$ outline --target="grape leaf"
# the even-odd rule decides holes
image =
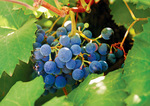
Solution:
[[[19,63],[19,59],[25,62],[28,62],[29,56],[31,56],[31,50],[33,50],[32,45],[35,40],[35,34],[36,26],[34,22],[36,21],[35,19],[31,19],[31,17],[28,21],[29,16],[24,15],[23,11],[22,10],[18,10],[16,11],[12,10],[12,4],[11,4],[7,2],[0,2],[0,6],[2,6],[0,13],[0,44],[1,42],[0,49],[1,50],[0,55],[1,59],[0,64],[0,77],[3,71],[5,71],[11,76],[17,63]],[[6,8],[7,6],[7,10]]]
[[[36,99],[43,93],[44,89],[43,90],[44,86],[43,79],[42,77],[38,77],[36,78],[32,81],[28,82],[24,82],[18,81],[10,90],[6,96],[1,102],[1,106],[14,106],[18,105],[23,106],[33,106]]]
[[[148,0],[126,0],[124,1],[130,2],[136,4],[136,8],[139,9],[145,9],[150,8],[150,1]]]
[[[128,93],[124,92],[125,85],[126,87],[125,83],[121,77],[122,77],[122,69],[109,73],[107,76],[102,76],[95,74],[88,76],[83,83],[80,84],[79,87],[72,91],[68,96],[68,100],[72,102],[76,105],[94,106],[98,104],[101,105],[105,106],[114,105],[125,105],[124,100],[127,96],[127,94]],[[94,78],[96,79],[93,79]]]
[[[113,16],[113,20],[115,20],[115,22],[119,25],[125,25],[125,24],[129,27],[134,20],[132,18],[129,12],[129,11],[122,0],[118,0],[116,1],[112,4],[110,5],[111,13]],[[128,3],[129,6],[137,18],[143,18],[150,17],[150,9],[142,10],[144,9],[138,9],[137,11],[136,6],[136,5],[131,3]],[[141,22],[137,22],[133,27],[134,28],[136,33],[139,33],[143,30],[142,25],[148,21],[139,21]]]
[[[126,103],[129,105],[132,105],[134,102],[134,105],[136,105],[141,104],[142,100],[150,99],[150,78],[149,80],[150,72],[150,59],[149,61],[150,55],[150,36],[150,29],[149,31],[150,25],[150,17],[148,20],[148,23],[143,26],[143,32],[139,34],[134,37],[134,44],[131,50],[132,51],[129,51],[127,58],[125,62],[124,71],[123,79],[125,80],[127,84],[126,91],[128,91],[131,95],[126,99]],[[135,97],[136,98],[140,100],[137,102],[134,101],[136,101]],[[145,105],[149,105],[150,102],[146,102],[147,104]],[[131,100],[128,99],[131,98]]]
[[[67,102],[66,96],[62,96],[62,97],[57,98],[59,97],[54,97],[54,98],[43,105],[44,106],[51,106],[49,105],[56,106],[73,106],[73,103],[68,101]]]
[[[19,61],[19,65],[17,65],[13,74],[11,78],[7,73],[4,72],[1,77],[0,80],[0,86],[1,84],[0,91],[0,101],[4,98],[12,86],[18,81],[27,81],[31,80],[31,76],[30,76],[33,71],[33,67],[32,66],[31,61],[27,64],[21,61]]]

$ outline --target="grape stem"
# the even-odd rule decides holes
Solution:
[[[29,9],[33,11],[35,11],[37,9],[31,6],[26,3],[20,1],[12,0],[0,0],[1,1],[5,1],[14,3],[24,6]]]
[[[67,97],[68,93],[65,87],[64,86],[63,90],[64,93]]]

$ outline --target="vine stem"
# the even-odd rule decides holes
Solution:
[[[68,93],[65,87],[64,86],[63,90],[64,93],[67,97]]]
[[[26,3],[20,1],[12,0],[0,0],[1,1],[5,1],[14,3],[24,6],[29,9],[35,11],[36,9],[35,8],[31,6]]]

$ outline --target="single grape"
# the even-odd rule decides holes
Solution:
[[[58,76],[57,78],[56,76],[55,85],[57,88],[61,88],[65,87],[67,82],[65,78],[66,77],[60,76]]]
[[[39,48],[41,47],[41,43],[35,42],[34,44],[33,42],[33,47],[34,49]]]
[[[61,36],[59,40],[60,44],[64,46],[66,46],[70,44],[70,38],[66,35],[62,36]]]
[[[75,60],[76,64],[74,69],[80,68],[80,67],[82,63],[82,61],[78,59]]]
[[[44,44],[43,46],[42,44],[40,51],[43,56],[48,56],[51,52],[51,48],[48,44]]]
[[[93,43],[88,43],[86,46],[86,52],[89,53],[94,53],[92,52],[96,51],[96,45]]]
[[[42,27],[41,26],[37,24],[38,25],[36,25],[38,29],[42,29]]]
[[[99,61],[101,58],[100,54],[96,52],[92,53],[96,55],[96,61]]]
[[[76,64],[75,60],[72,59],[66,63],[66,67],[69,69],[74,69],[76,65]]]
[[[71,46],[71,50],[74,55],[79,55],[81,52],[81,47],[78,45],[75,44]]]
[[[74,80],[81,80],[84,76],[85,74],[83,70],[79,69],[75,69],[72,73],[72,76]]]
[[[117,58],[121,58],[123,55],[123,51],[119,49],[116,49],[118,50],[114,52],[114,53]]]
[[[65,64],[65,62],[63,62],[57,57],[55,58],[55,62],[57,66],[57,67],[62,68],[64,68]]]
[[[40,43],[44,40],[44,36],[40,33],[37,33],[37,35],[36,42]]]
[[[39,29],[38,31],[37,29],[37,34],[40,33],[44,36],[45,36],[45,31],[43,29]]]
[[[86,37],[91,38],[92,38],[92,32],[90,30],[87,30],[83,31],[83,33]]]
[[[81,40],[79,36],[78,35],[74,35],[74,36],[70,38],[71,44],[74,45],[75,44],[80,45],[81,44]]]
[[[83,70],[85,74],[84,76],[85,78],[90,74],[90,70],[89,67],[85,67],[81,70]]]
[[[62,62],[66,62],[70,61],[72,57],[72,53],[70,49],[66,47],[64,47],[60,49],[58,53],[58,57]]]
[[[101,43],[103,44],[99,46],[98,51],[101,55],[106,55],[107,53],[107,44],[105,43]]]
[[[58,38],[60,35],[64,36],[62,35],[67,35],[67,31],[66,28],[62,27],[59,27],[57,30],[56,34]]]
[[[97,61],[92,61],[89,66],[90,72],[94,73],[97,72],[101,72],[102,74],[102,65]]]
[[[36,48],[34,52],[34,56],[36,60],[39,60],[43,58],[43,56],[40,51],[40,48]]]
[[[52,61],[47,61],[44,65],[44,69],[47,74],[50,74],[55,72],[57,68],[56,67],[56,63]]]
[[[71,21],[66,21],[64,24],[65,29],[66,28],[68,32],[71,31],[72,26],[71,25]]]
[[[92,55],[91,53],[89,57],[88,55],[88,61],[92,61],[91,62],[96,60],[97,58],[96,59],[96,54],[92,53]]]
[[[108,27],[104,28],[101,32],[101,36],[102,34],[103,39],[108,40],[110,39],[110,37],[114,32],[111,28]]]
[[[47,42],[50,46],[52,42],[53,42],[55,38],[54,36],[48,36],[47,38]]]
[[[102,67],[102,71],[104,72],[108,69],[108,65],[106,61],[101,61],[103,60],[99,61],[101,63]]]
[[[62,67],[62,72],[66,74],[72,73],[71,72],[71,70],[66,67],[64,67],[63,69]]]
[[[62,74],[62,70],[61,72],[60,68],[56,67],[56,71],[52,74],[57,75],[61,75]]]
[[[65,75],[67,83],[67,85],[69,85],[73,86],[76,82],[72,77],[73,76],[66,74],[68,75]]]
[[[80,27],[80,31],[81,29],[81,32],[84,27],[84,23],[77,23],[77,30],[79,26]]]
[[[47,61],[49,61],[49,56],[46,56],[41,59],[46,62]]]
[[[49,84],[50,85],[54,84],[55,80],[55,77],[54,76],[49,74],[49,75],[46,76],[44,80],[45,84]]]
[[[110,52],[107,56],[107,61],[108,59],[109,63],[114,64],[116,62],[116,58],[115,54],[111,53]]]

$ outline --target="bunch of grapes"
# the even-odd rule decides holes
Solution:
[[[72,88],[74,88],[78,86],[89,74],[95,73],[100,74],[106,71],[110,65],[113,65],[116,61],[116,59],[121,57],[123,56],[123,52],[120,48],[110,47],[108,44],[100,42],[100,38],[107,40],[109,40],[111,36],[114,32],[111,28],[107,27],[102,30],[100,35],[96,38],[92,38],[92,33],[91,31],[87,29],[87,23],[77,23],[77,27],[76,25],[77,30],[75,34],[74,35],[70,35],[70,34],[72,30],[72,25],[71,21],[67,21],[66,23],[65,21],[64,27],[60,27],[55,31],[45,34],[45,32],[40,25],[37,25],[38,30],[36,32],[36,41],[33,45],[34,51],[33,50],[34,70],[33,75],[39,75],[43,76],[44,81],[45,85],[45,95],[49,93],[54,93],[59,89],[63,88],[66,86],[72,86]]]

